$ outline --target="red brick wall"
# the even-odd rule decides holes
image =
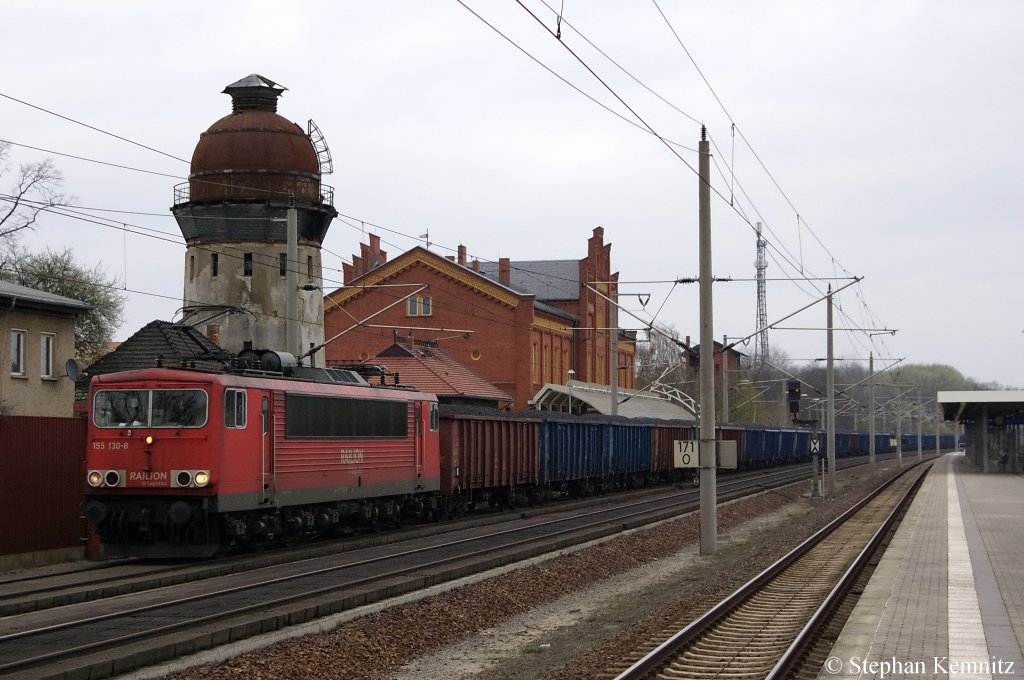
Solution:
[[[588,240],[587,256],[579,261],[579,301],[554,303],[560,308],[578,318],[580,328],[571,334],[561,333],[541,321],[535,326],[533,296],[515,296],[516,307],[486,294],[487,281],[476,282],[473,273],[457,264],[466,262],[465,248],[460,246],[456,263],[418,248],[394,259],[382,272],[390,272],[385,284],[408,283],[427,284],[431,287],[419,294],[431,296],[432,316],[409,316],[404,303],[366,321],[367,325],[431,327],[455,330],[398,330],[399,334],[440,341],[442,349],[515,398],[515,408],[523,408],[544,383],[566,384],[569,369],[575,370],[575,380],[609,384],[609,330],[594,330],[607,328],[611,321],[611,303],[584,284],[594,285],[606,296],[612,296],[615,287],[604,282],[618,281],[618,274],[611,274],[611,245],[603,243],[604,229],[598,226]],[[344,312],[329,300],[325,302],[325,335],[326,339],[413,292],[414,288],[376,288],[343,300]],[[368,359],[392,343],[395,329],[359,327],[326,346],[327,361]],[[373,270],[370,264],[386,262],[387,254],[380,250],[380,239],[370,234],[370,243],[360,245],[360,253],[345,270],[346,283]],[[619,343],[619,386],[634,387],[634,345]],[[563,319],[539,313],[540,318],[556,326],[572,323]],[[416,258],[438,263],[440,269],[417,262]],[[474,331],[467,339],[454,331],[461,329]],[[378,283],[372,274],[361,281]],[[508,264],[503,257],[500,268],[507,270]],[[405,260],[410,263],[399,270]]]
[[[441,347],[453,357],[514,397],[516,408],[525,408],[527,400],[533,396],[529,348],[533,309],[532,298],[522,298],[515,309],[421,263],[415,263],[383,282],[390,285],[402,283],[426,284],[430,287],[419,294],[431,296],[431,316],[409,316],[404,302],[366,321],[368,325],[441,328],[448,330],[398,330],[403,335],[411,334],[423,340],[439,340]],[[386,306],[410,294],[415,288],[386,287],[369,290],[345,301],[343,311],[328,301],[325,306],[325,336],[329,338],[355,323],[353,319],[362,320]],[[358,327],[326,346],[327,361],[365,359],[392,345],[394,329]],[[467,338],[457,330],[474,331]]]

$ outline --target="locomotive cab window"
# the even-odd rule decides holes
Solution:
[[[430,404],[430,431],[438,431],[439,427],[439,405],[435,402]]]
[[[169,428],[196,428],[206,425],[208,401],[206,392],[198,389],[172,389],[152,390],[140,389],[102,390],[96,393],[93,404],[93,421],[96,427],[107,428],[140,427]]]
[[[207,396],[205,391],[193,389],[189,390],[152,390],[152,397],[151,426],[156,427],[191,428],[205,425],[207,417]]]
[[[241,429],[246,427],[246,394],[245,390],[235,389],[229,389],[225,391],[224,400],[224,407],[225,427],[230,428]]]

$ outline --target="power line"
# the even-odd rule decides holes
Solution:
[[[0,92],[0,97],[2,97],[75,124],[153,152],[184,163],[189,164],[189,161],[122,136],[94,126],[20,99],[4,93]]]
[[[534,62],[574,90],[586,98],[620,119],[644,132],[659,137],[652,129],[638,124],[601,102],[578,87],[556,72],[526,50],[468,6],[461,0],[457,0],[463,7],[496,33]],[[684,145],[664,138],[658,137],[661,141],[669,145],[678,147],[696,153],[696,149]]]

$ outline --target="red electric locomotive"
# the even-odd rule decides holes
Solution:
[[[285,367],[281,371],[233,370],[215,373],[184,369],[157,368],[96,376],[91,383],[85,516],[96,528],[109,554],[151,557],[192,557],[209,555],[233,547],[254,548],[277,541],[317,536],[328,530],[400,520],[404,516],[430,517],[440,512],[440,475],[437,402],[434,396],[398,386],[371,385],[354,371],[296,366],[289,355],[271,352],[272,364]]]

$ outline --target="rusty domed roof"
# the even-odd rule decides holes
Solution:
[[[309,137],[301,127],[276,113],[277,100],[285,88],[256,73],[226,87],[224,92],[232,96],[233,112],[217,121],[202,134],[193,154],[189,179],[191,202],[253,199],[262,200],[286,201],[292,194],[299,202],[320,203],[320,165],[316,151]]]

